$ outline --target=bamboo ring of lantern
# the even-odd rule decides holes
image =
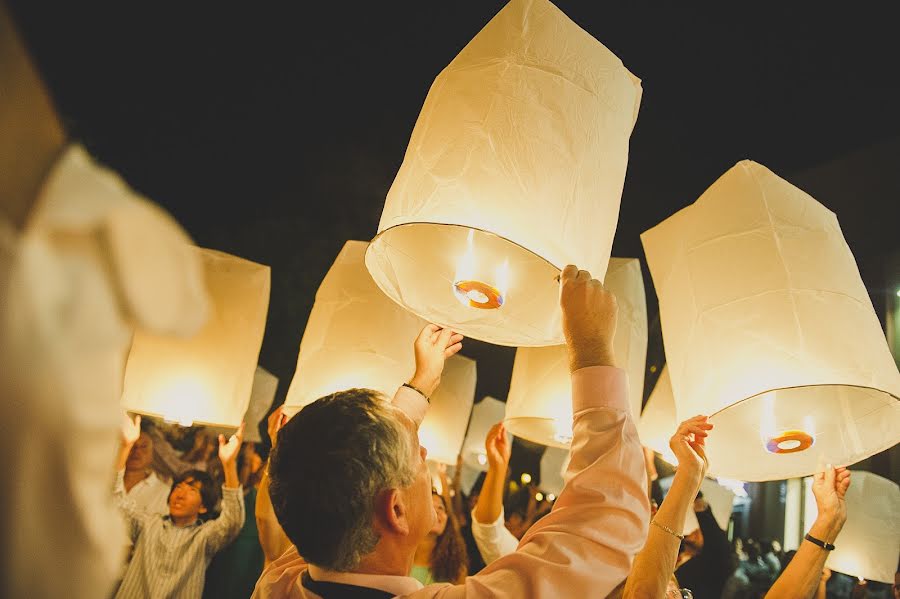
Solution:
[[[434,80],[416,123],[403,162],[387,195],[377,233],[366,252],[366,266],[379,287],[391,299],[427,321],[451,327],[466,336],[505,346],[532,347],[564,344],[558,305],[559,284],[555,279],[566,264],[576,264],[602,280],[609,260],[627,164],[629,142],[641,96],[640,84],[617,57],[547,0],[511,0]]]
[[[852,464],[895,445],[900,439],[900,376],[854,258],[842,234],[836,215],[804,192],[756,162],[742,161],[725,173],[693,203],[641,235],[658,298],[665,351],[678,414],[708,414],[715,428],[705,443],[712,474],[749,481],[778,480],[809,475],[822,463]],[[796,439],[778,439],[789,431],[800,431]]]
[[[780,454],[800,452],[810,448],[814,443],[814,439],[811,434],[801,430],[788,430],[775,437],[770,438],[766,444],[766,448],[769,453]]]

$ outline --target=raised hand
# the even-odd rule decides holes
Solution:
[[[409,383],[430,397],[439,385],[444,366],[445,360],[458,352],[462,346],[463,336],[447,328],[443,328],[430,324],[425,326],[418,336],[414,343],[416,371]]]
[[[846,508],[845,495],[850,483],[850,471],[845,468],[834,468],[828,465],[823,472],[819,472],[814,475],[812,489],[816,502],[819,516],[827,519],[836,525],[842,526],[846,519]]]
[[[219,458],[224,467],[234,464],[242,443],[244,431],[244,423],[241,423],[240,427],[226,442],[224,435],[220,434],[218,438],[219,449],[218,450]]]
[[[127,414],[123,414],[121,429],[121,444],[128,447],[130,449],[138,439],[140,437],[141,429],[141,416],[136,414],[133,420]]]
[[[492,426],[487,435],[485,441],[485,447],[489,468],[494,469],[505,469],[508,465],[511,455],[511,444],[508,439],[503,423],[499,422]]]
[[[277,435],[280,430],[289,419],[283,412],[283,405],[279,405],[268,417],[267,422],[267,430],[270,440],[272,449],[275,447],[277,439]]]
[[[675,433],[671,438],[669,444],[677,459],[679,470],[684,469],[695,475],[699,484],[707,472],[708,462],[705,452],[705,440],[713,426],[708,421],[708,417],[700,415],[682,422]]]
[[[568,348],[571,372],[584,367],[599,365],[615,366],[613,351],[613,342],[616,326],[617,305],[615,296],[606,290],[600,281],[592,278],[588,271],[579,270],[573,265],[567,265],[560,275],[560,304],[562,311],[562,325]]]

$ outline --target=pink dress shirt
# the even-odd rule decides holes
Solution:
[[[305,563],[293,547],[264,571],[253,594],[254,599],[314,599],[316,595],[301,586],[300,577],[308,567],[313,580],[337,582],[378,589],[413,599],[440,598],[446,599],[486,597],[606,597],[629,573],[634,556],[643,547],[649,524],[649,504],[646,492],[646,474],[643,453],[627,400],[627,380],[624,370],[603,366],[579,369],[572,376],[574,427],[571,460],[565,477],[566,483],[552,510],[527,531],[515,552],[501,557],[460,585],[434,584],[423,588],[419,582],[409,577],[330,572]],[[393,401],[419,424],[427,408],[426,401],[409,389],[401,388]]]

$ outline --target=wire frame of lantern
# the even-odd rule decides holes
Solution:
[[[366,265],[385,294],[429,321],[446,325],[472,338],[510,346],[545,346],[563,343],[559,314],[557,277],[562,267],[572,262],[602,278],[605,272],[617,221],[630,138],[641,97],[640,82],[626,70],[619,59],[547,0],[511,0],[436,78],[424,102],[401,167],[387,195],[379,227],[366,255]]]
[[[798,188],[756,163],[744,160],[724,174],[697,201],[641,235],[659,300],[665,350],[678,414],[709,414],[716,431],[706,442],[711,473],[753,482],[811,475],[819,463],[851,464],[892,446],[900,440],[900,377],[854,259],[834,214]]]
[[[261,366],[257,366],[252,385],[250,401],[243,420],[245,425],[244,441],[256,443],[262,442],[259,426],[273,403],[277,390],[279,379]]]
[[[897,483],[869,472],[853,471],[851,475],[851,485],[846,494],[847,520],[835,544],[835,548],[829,555],[826,565],[830,569],[865,580],[893,583],[900,553],[900,488]]]
[[[270,271],[269,267],[218,251],[196,248],[202,261],[211,307],[209,320],[197,334],[188,338],[178,338],[139,330],[135,332],[126,365],[122,401],[127,410],[160,418],[187,426],[194,424],[227,427],[239,427],[248,406],[266,321],[270,288]]]
[[[300,345],[296,370],[285,401],[285,414],[292,415],[315,400],[338,391],[354,388],[370,388],[391,397],[402,383],[412,376],[415,368],[413,341],[426,323],[386,297],[372,280],[363,264],[367,243],[352,240],[346,242],[320,285]]]
[[[569,372],[566,346],[552,346],[533,348],[519,348],[516,353],[506,412],[505,426],[512,434],[530,441],[554,447],[568,448],[572,435],[571,377]],[[629,403],[635,421],[641,410],[647,346],[647,319],[645,294],[639,260],[627,258],[611,258],[604,285],[617,297],[618,307],[614,352],[617,365],[629,374]]]
[[[475,361],[457,354],[446,360],[439,387],[432,395],[428,411],[419,428],[419,437],[421,445],[427,449],[428,459],[448,465],[455,465],[462,447],[473,406],[477,374]]]
[[[669,446],[669,440],[677,429],[679,422],[676,412],[675,405],[668,368],[664,365],[637,423],[637,428],[642,444],[656,452],[667,462],[671,464],[677,464],[677,460]]]

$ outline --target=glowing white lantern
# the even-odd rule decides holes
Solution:
[[[440,384],[432,396],[428,411],[419,429],[420,442],[427,450],[429,460],[455,466],[462,447],[474,400],[476,381],[476,365],[475,361],[457,354],[446,360]]]
[[[213,250],[197,249],[201,257],[212,306],[209,321],[195,336],[185,339],[138,330],[134,336],[125,371],[123,404],[126,410],[159,417],[185,425],[197,424],[239,427],[248,405],[267,315],[270,286],[270,267]]]
[[[540,464],[540,478],[541,476],[540,488],[546,493],[558,496],[564,487],[564,475],[569,463],[570,457],[570,451],[567,449],[563,449],[555,447],[547,447],[542,456]]]
[[[861,471],[852,471],[851,484],[846,496],[847,510],[847,520],[835,543],[836,547],[829,555],[826,565],[830,569],[866,580],[893,583],[900,553],[900,489],[896,483],[872,473]]]
[[[644,407],[637,425],[638,431],[642,445],[648,447],[659,454],[667,462],[671,464],[677,464],[677,460],[669,446],[669,440],[677,429],[679,423],[676,413],[675,404],[668,369],[664,364],[656,383]]]
[[[571,382],[567,352],[565,345],[535,348],[519,348],[516,354],[506,412],[506,427],[512,434],[540,444],[557,447],[568,447],[572,436]],[[647,326],[646,301],[639,261],[635,259],[611,258],[604,286],[615,294],[618,304],[617,328],[614,340],[614,352],[617,366],[627,371],[629,380],[629,401],[633,417],[637,420],[642,401],[647,342]]]
[[[467,336],[509,346],[543,346],[563,343],[556,276],[570,262],[604,277],[617,220],[626,167],[629,141],[641,97],[640,82],[626,70],[619,59],[547,0],[511,0],[437,77],[426,98],[402,164],[388,194],[379,227],[366,256],[367,267],[386,294],[429,321],[451,326]]]
[[[852,255],[843,238],[836,216],[808,195],[755,162],[743,161],[724,174],[693,204],[641,235],[659,298],[667,362],[679,414],[709,414],[716,429],[706,442],[711,471],[720,476],[757,481],[799,477],[812,473],[819,463],[850,464],[890,447],[900,440],[900,377]]]
[[[716,522],[721,529],[727,532],[733,509],[735,493],[730,489],[709,478],[705,478],[701,483],[700,491],[708,504]],[[683,529],[684,534],[689,534],[700,527],[695,513],[692,508],[687,512]],[[660,486],[667,494],[674,478],[670,476],[659,480]]]
[[[477,471],[487,471],[487,457],[485,451],[485,440],[490,429],[496,424],[503,421],[505,413],[506,404],[492,397],[485,397],[473,407],[462,449],[463,460],[465,464]]]
[[[360,241],[347,241],[321,283],[301,341],[296,370],[286,398],[285,413],[291,416],[304,406],[331,393],[352,388],[371,388],[392,397],[400,385],[411,377],[415,368],[413,341],[426,323],[389,299],[379,290],[366,270],[364,260],[367,244]]]
[[[243,439],[248,442],[261,443],[262,439],[259,429],[259,424],[265,417],[274,400],[278,385],[279,379],[262,367],[257,366],[252,385],[250,401],[243,419],[246,425]]]

